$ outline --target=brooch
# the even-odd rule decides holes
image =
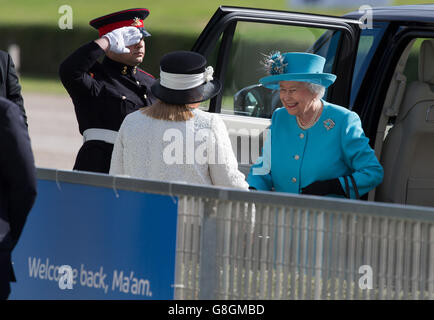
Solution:
[[[334,121],[332,119],[328,119],[324,121],[323,122],[324,125],[327,130],[327,131],[333,128],[335,125]]]

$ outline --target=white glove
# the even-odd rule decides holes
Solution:
[[[110,45],[109,50],[113,52],[118,54],[125,53],[129,53],[130,51],[127,46],[133,45],[139,43],[142,36],[138,28],[134,27],[123,27],[114,30],[104,35],[109,41]]]

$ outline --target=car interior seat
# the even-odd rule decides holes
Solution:
[[[403,52],[397,64],[388,88],[382,112],[381,112],[377,128],[374,151],[375,149],[375,154],[380,161],[381,158],[382,150],[385,138],[386,137],[391,126],[391,120],[394,120],[398,114],[400,105],[401,105],[407,84],[407,78],[404,73],[412,49],[416,40],[412,39]],[[376,199],[376,191],[381,188],[381,184],[379,187],[375,188],[369,192],[368,200],[373,201]]]
[[[434,40],[424,40],[420,46],[418,73],[418,80],[408,84],[405,90],[402,102],[399,109],[394,126],[390,130],[384,142],[380,160],[384,169],[384,177],[383,182],[377,189],[375,200],[405,204],[413,204],[429,206],[434,206]]]

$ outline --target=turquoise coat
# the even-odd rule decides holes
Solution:
[[[381,183],[383,178],[383,169],[377,159],[373,150],[369,145],[369,140],[364,134],[359,116],[355,113],[337,105],[332,104],[322,100],[324,107],[320,118],[315,125],[306,130],[302,130],[297,124],[296,117],[289,114],[285,108],[280,108],[273,113],[271,125],[264,143],[262,155],[251,168],[247,180],[249,185],[259,190],[275,191],[280,192],[301,193],[301,189],[316,181],[338,178],[344,191],[345,189],[344,176],[353,175],[357,185],[360,196],[367,193]],[[355,193],[350,180],[350,190],[351,198],[355,198]]]

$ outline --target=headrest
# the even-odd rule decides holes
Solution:
[[[431,84],[434,84],[434,40],[424,40],[421,45],[420,49],[419,60],[419,81]]]

